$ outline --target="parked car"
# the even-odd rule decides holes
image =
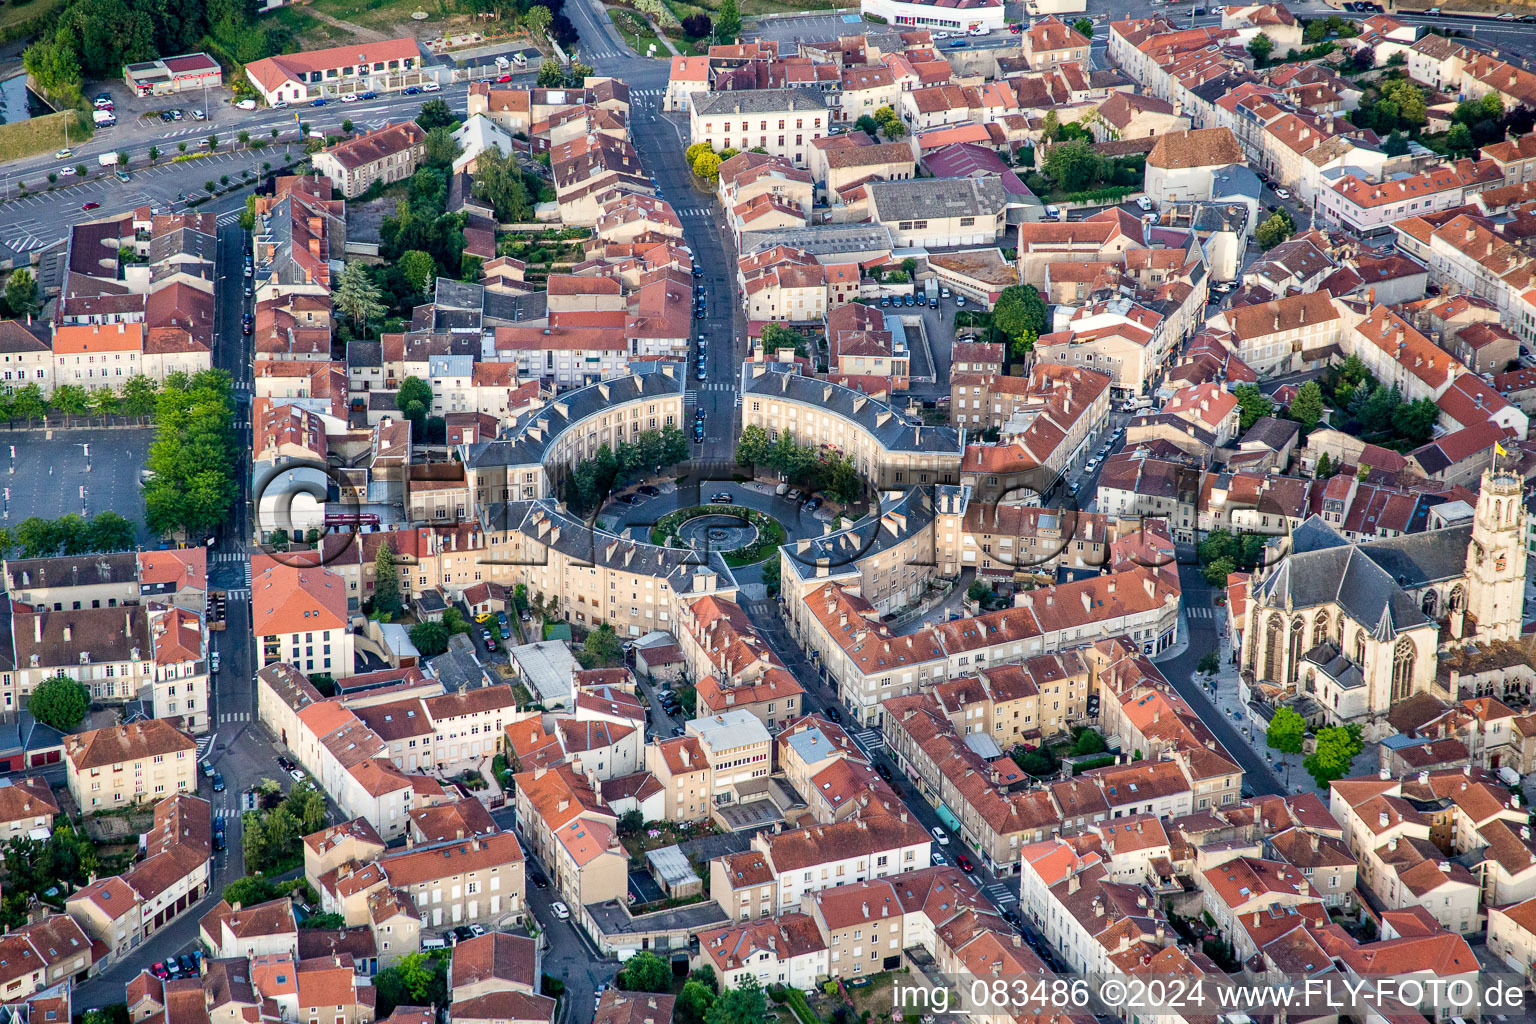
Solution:
[[[416,86],[411,86],[402,91],[404,95],[419,95],[422,91],[420,87]]]
[[[309,105],[312,107],[323,107],[328,105],[328,99],[322,97],[311,101]]]
[[[377,94],[372,89],[364,92],[360,95],[360,99],[365,100],[372,100],[376,98]]]
[[[226,787],[225,781],[220,773],[216,772],[212,778],[212,787],[214,792],[221,792],[225,791]]]
[[[660,489],[653,485],[643,485],[638,488],[638,492],[651,497],[660,495]]]
[[[295,767],[294,763],[285,756],[279,755],[276,759],[277,764],[286,772],[290,771]]]
[[[81,207],[81,211],[88,211],[100,208],[100,203],[93,201],[85,202]]]
[[[296,782],[303,782],[307,781],[307,775],[301,770],[294,768],[289,771],[290,777]]]
[[[203,110],[199,109],[194,109],[191,113],[192,118],[197,121],[201,121],[206,120],[207,116]]]
[[[1289,200],[1292,196],[1288,189],[1282,187],[1278,187],[1274,189],[1276,196],[1283,200]]]
[[[947,864],[948,862],[943,853],[937,850],[931,850],[931,864],[934,866],[942,866]]]
[[[211,778],[216,774],[215,770],[209,761],[203,760],[200,765],[202,771],[205,777]]]
[[[341,97],[341,102],[345,104],[357,103],[358,99],[357,94],[347,94]]]
[[[974,870],[974,867],[968,856],[964,853],[956,853],[956,862],[963,871],[970,872]]]
[[[805,510],[809,512],[814,512],[822,503],[822,499],[818,497],[812,497],[804,506]]]
[[[559,920],[570,920],[570,911],[566,904],[560,901],[556,901],[551,904],[551,910]]]
[[[836,723],[840,723],[842,719],[841,711],[837,705],[833,704],[827,706],[825,712],[827,717],[832,721]]]
[[[164,980],[169,979],[169,973],[164,962],[155,962],[150,969],[152,974],[157,978]]]
[[[949,845],[950,840],[946,832],[940,827],[935,827],[931,830],[935,839],[940,845],[945,846]]]
[[[711,498],[711,503],[730,504],[734,503],[734,496],[729,492],[721,491],[714,494]]]
[[[436,82],[430,82],[423,87],[424,92],[431,93],[440,91],[441,85]]]
[[[192,957],[188,954],[183,954],[178,957],[178,961],[184,973],[189,974],[193,974],[197,973],[197,966]]]

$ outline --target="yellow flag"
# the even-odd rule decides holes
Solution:
[[[1507,456],[1508,452],[1503,447],[1500,443],[1496,442],[1495,449],[1498,456]]]

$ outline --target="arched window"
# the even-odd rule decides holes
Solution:
[[[1263,679],[1270,681],[1280,681],[1283,627],[1281,617],[1277,614],[1271,616],[1266,625],[1265,635],[1264,668]]]
[[[1318,613],[1314,621],[1312,643],[1314,647],[1323,643],[1328,639],[1329,629],[1329,618],[1327,612],[1323,611]]]
[[[1416,651],[1410,638],[1403,637],[1394,648],[1391,692],[1391,701],[1395,704],[1407,698],[1413,691],[1414,672],[1416,661]]]
[[[1463,610],[1465,597],[1463,588],[1461,584],[1457,584],[1452,589],[1449,596],[1447,609],[1449,613],[1453,613]]]
[[[1353,656],[1356,663],[1363,667],[1366,653],[1366,632],[1362,629],[1357,631],[1355,638]]]
[[[1438,593],[1433,589],[1428,589],[1424,595],[1421,606],[1423,613],[1428,617],[1432,618],[1436,617],[1438,602]]]
[[[1303,618],[1298,615],[1293,620],[1291,624],[1286,663],[1287,667],[1286,676],[1283,682],[1288,685],[1294,683],[1297,677],[1298,662],[1301,657],[1305,634],[1305,624]]]

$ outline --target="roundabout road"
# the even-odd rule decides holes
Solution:
[[[736,505],[764,513],[778,521],[784,529],[788,543],[802,538],[822,536],[831,518],[817,518],[818,514],[826,516],[825,506],[816,513],[805,513],[802,502],[792,502],[781,496],[763,492],[760,485],[731,484],[719,488],[731,492]],[[649,529],[667,514],[698,503],[708,504],[708,495],[700,495],[697,502],[688,491],[680,495],[675,486],[670,484],[661,485],[662,493],[654,498],[636,493],[637,503],[632,505],[610,500],[600,514],[604,519],[611,519],[610,531],[617,534],[635,536],[628,532],[635,527],[642,527],[640,539],[649,544]]]

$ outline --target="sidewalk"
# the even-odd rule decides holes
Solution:
[[[1304,754],[1283,754],[1267,746],[1267,723],[1241,700],[1238,668],[1231,660],[1232,652],[1229,646],[1224,644],[1220,651],[1222,662],[1220,671],[1209,682],[1202,674],[1195,677],[1211,697],[1213,705],[1226,715],[1256,754],[1271,763],[1276,774],[1285,783],[1289,792],[1318,794],[1327,800],[1328,790],[1318,787],[1303,768]],[[1375,765],[1374,744],[1368,746],[1356,761],[1356,770],[1365,771],[1358,766],[1366,764],[1369,752],[1369,768],[1373,770]]]

